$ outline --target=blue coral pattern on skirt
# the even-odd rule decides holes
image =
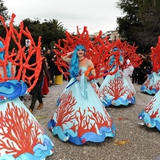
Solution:
[[[69,141],[77,145],[82,145],[89,141],[92,142],[102,142],[104,141],[106,137],[114,137],[116,133],[116,129],[111,117],[105,108],[102,104],[98,96],[91,85],[90,82],[87,81],[85,76],[84,75],[85,70],[86,72],[86,67],[81,67],[82,73],[81,77],[79,82],[74,79],[76,78],[71,78],[67,86],[64,90],[57,102],[57,108],[51,119],[48,124],[49,129],[52,131],[53,135],[58,135],[59,138],[63,141]]]
[[[24,96],[22,95],[27,94],[26,89],[27,89],[27,85],[22,81],[12,80],[0,83],[0,138],[0,160],[16,160],[20,159],[25,160],[40,160],[44,159],[45,160],[47,156],[51,156],[53,153],[53,149],[54,145],[51,139],[50,139],[45,131],[33,115],[27,108],[19,98],[19,96]]]
[[[150,94],[148,95],[153,95],[157,93],[160,89],[160,70],[158,73],[154,72],[149,75],[146,80],[142,85],[140,88],[141,91]]]
[[[107,75],[103,81],[100,87],[100,98],[105,107],[107,107],[111,105],[115,106],[119,106],[121,105],[126,106],[130,104],[135,104],[135,99],[136,101],[133,90],[132,91],[127,81],[123,76],[123,74],[121,70],[118,70],[115,74],[111,75]]]
[[[145,123],[145,125],[149,127],[149,128],[153,128],[156,127],[160,132],[160,98],[159,100],[160,95],[160,91],[159,90],[147,105],[141,112],[138,117],[141,120]]]

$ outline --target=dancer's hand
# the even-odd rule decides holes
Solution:
[[[78,76],[76,77],[77,81],[80,81],[80,76]]]

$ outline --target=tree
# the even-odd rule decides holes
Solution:
[[[56,44],[60,38],[61,39],[65,38],[65,32],[66,30],[61,23],[62,22],[57,22],[59,21],[54,19],[52,20],[47,21],[47,20],[43,23],[42,24],[43,37],[42,40],[46,45],[47,48],[52,48],[55,42]]]
[[[30,31],[35,42],[39,42],[38,41],[39,36],[43,36],[42,27],[42,26],[39,19],[33,20],[31,20],[28,18],[23,20],[24,26],[25,27],[27,27],[29,31]],[[26,38],[26,37],[22,37],[24,38],[24,43]]]
[[[4,5],[4,1],[2,0],[0,0],[0,16],[3,16],[5,20],[5,21],[9,19],[11,17],[9,16],[8,15],[8,8]]]
[[[2,0],[0,0],[0,16],[2,16],[3,17],[5,21],[9,20],[10,17],[8,15],[8,10],[6,6],[4,6],[4,1]],[[4,38],[6,34],[6,33],[5,29],[1,23],[0,21],[0,33],[1,37],[3,37]]]
[[[117,29],[120,35],[123,39],[127,40],[128,43],[135,43],[138,48],[137,50],[140,52],[145,52],[143,53],[150,52],[150,50],[151,46],[155,46],[157,42],[157,39],[160,33],[160,1],[158,0],[121,0],[117,3],[117,7],[121,9],[126,15],[122,17],[117,18],[117,22],[119,26]]]
[[[42,23],[41,24],[39,19],[33,20],[33,21],[28,18],[24,20],[23,19],[24,26],[28,28],[32,35],[32,36],[36,43],[37,41],[39,36],[43,37],[42,38],[42,45],[46,47],[47,48],[53,48],[54,43],[57,43],[58,41],[58,39],[62,39],[65,38],[65,29],[61,23],[62,22],[57,22],[59,21],[54,19],[52,20],[48,20],[50,21],[44,20],[46,21]]]
[[[151,46],[155,46],[157,43],[158,36],[160,35],[160,1],[158,0],[144,0],[142,4],[139,7],[139,11],[137,15],[141,24],[141,32],[137,32],[136,30],[135,35],[136,35],[140,45],[145,46],[146,46],[146,48],[150,49]]]

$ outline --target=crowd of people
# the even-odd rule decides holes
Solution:
[[[40,72],[38,81],[37,81],[35,86],[34,87],[30,92],[29,94],[30,94],[32,98],[31,99],[31,104],[29,108],[30,112],[34,112],[33,111],[35,107],[36,102],[38,99],[39,104],[37,108],[39,111],[43,106],[43,99],[49,92],[49,88],[47,88],[53,85],[56,85],[55,78],[58,75],[62,75],[62,74],[58,69],[57,65],[55,63],[56,58],[56,54],[54,53],[53,49],[43,49],[45,50],[41,50],[41,52],[43,59],[41,68],[41,72]],[[33,54],[29,61],[30,66],[36,62],[36,54]],[[27,70],[27,76],[31,77],[34,73],[35,72],[31,70]],[[25,102],[24,96],[20,97],[22,101],[24,100]],[[19,67],[17,67],[16,70],[17,73],[19,68]],[[34,79],[33,78],[31,83],[33,83]],[[27,51],[26,49],[26,53],[27,55]]]
[[[142,57],[143,61],[140,65],[139,67],[135,68],[134,68],[132,76],[132,81],[133,85],[135,83],[142,85],[150,74],[151,74],[152,68],[152,63],[151,58],[149,54],[138,54]]]

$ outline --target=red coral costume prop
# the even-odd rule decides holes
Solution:
[[[110,52],[111,55],[107,61],[108,65],[112,66],[111,70],[107,70],[108,74],[103,81],[100,87],[100,91],[99,96],[102,101],[103,104],[107,107],[111,105],[118,106],[122,106],[120,105],[127,106],[129,105],[127,104],[134,104],[135,102],[135,95],[134,97],[135,92],[131,86],[128,82],[127,78],[123,75],[123,68],[126,68],[126,61],[129,60],[130,60],[130,64],[131,62],[133,66],[136,67],[140,65],[142,61],[140,57],[136,54],[136,47],[130,45],[125,42],[120,42],[122,41],[118,40],[112,43],[112,44],[114,47]],[[136,59],[134,58],[135,56],[136,58]],[[107,45],[109,44],[108,42]]]
[[[149,94],[152,95],[156,94],[160,89],[160,35],[158,38],[158,42],[156,46],[155,47],[151,47],[151,52],[152,68],[152,73],[148,76],[146,80],[142,85],[140,88],[141,91]]]
[[[46,157],[52,155],[53,151],[53,144],[51,140],[40,125],[36,119],[29,111],[19,98],[19,96],[22,96],[27,93],[30,92],[36,83],[41,69],[42,60],[40,48],[41,44],[41,38],[39,38],[37,47],[28,29],[24,29],[23,22],[20,23],[19,31],[16,30],[13,25],[13,21],[16,16],[13,14],[8,27],[5,25],[4,18],[0,16],[1,23],[2,23],[6,31],[6,37],[4,38],[0,37],[0,100],[0,159],[11,160],[19,159],[32,160],[39,160],[46,159]],[[25,46],[20,45],[23,43],[22,36],[24,36],[28,39],[30,39],[31,45],[30,43],[27,56],[25,53]],[[35,64],[31,65],[27,64],[29,60],[33,54],[37,54],[36,55],[37,60]],[[14,42],[17,47],[17,54],[14,47],[9,54],[10,41]],[[26,70],[32,70],[34,73],[32,77],[28,77],[26,74]],[[25,83],[26,82],[28,83],[28,88]],[[31,83],[33,80],[33,84]],[[18,70],[15,69],[18,68]]]
[[[106,37],[102,39],[102,31],[100,31],[98,35],[94,37],[93,41],[91,40],[86,26],[84,28],[82,33],[79,32],[79,28],[77,26],[77,33],[76,35],[72,35],[66,31],[66,39],[60,40],[59,39],[58,44],[55,44],[55,45],[57,49],[54,49],[57,58],[55,62],[58,67],[58,68],[65,77],[68,78],[69,74],[68,69],[69,69],[69,65],[65,62],[63,61],[61,57],[66,55],[66,53],[73,51],[76,45],[80,44],[84,46],[85,47],[87,51],[86,56],[88,59],[91,59],[95,67],[96,75],[95,79],[97,79],[103,77],[107,75],[111,75],[115,74],[118,70],[119,66],[119,60],[118,60],[120,55],[119,51],[117,51],[113,53],[109,52],[114,48],[116,47],[120,49],[125,63],[129,56],[130,61],[134,67],[138,67],[142,62],[141,58],[136,52],[137,47],[133,46],[130,45],[125,42],[121,42],[120,40],[113,42],[112,43],[108,41],[108,37]],[[112,65],[109,65],[110,58],[114,53],[116,61],[115,60]],[[111,72],[111,68],[115,65],[115,70]],[[110,70],[110,72],[104,72],[107,71]],[[63,48],[62,46],[63,43]]]
[[[87,51],[85,56],[89,59],[91,59],[95,67],[96,75],[96,79],[100,78],[109,74],[114,74],[118,68],[113,72],[107,73],[106,73],[103,71],[110,70],[112,66],[110,66],[108,65],[108,61],[109,57],[113,54],[109,54],[110,50],[114,48],[114,46],[118,46],[120,42],[121,41],[117,41],[114,43],[110,43],[106,40],[108,40],[108,37],[103,39],[101,38],[102,34],[101,30],[98,35],[94,37],[94,41],[91,41],[90,37],[88,33],[87,27],[84,27],[83,31],[81,34],[77,26],[77,35],[72,35],[66,31],[66,39],[60,40],[59,39],[58,44],[55,44],[55,45],[57,49],[54,49],[57,58],[55,62],[58,67],[58,68],[63,74],[67,79],[69,75],[68,68],[69,70],[69,65],[65,62],[63,61],[61,57],[66,55],[66,53],[73,51],[76,45],[80,44],[84,46],[85,47]],[[113,65],[118,62],[115,61]],[[118,58],[119,54],[115,57]],[[64,47],[60,46],[63,44]]]

